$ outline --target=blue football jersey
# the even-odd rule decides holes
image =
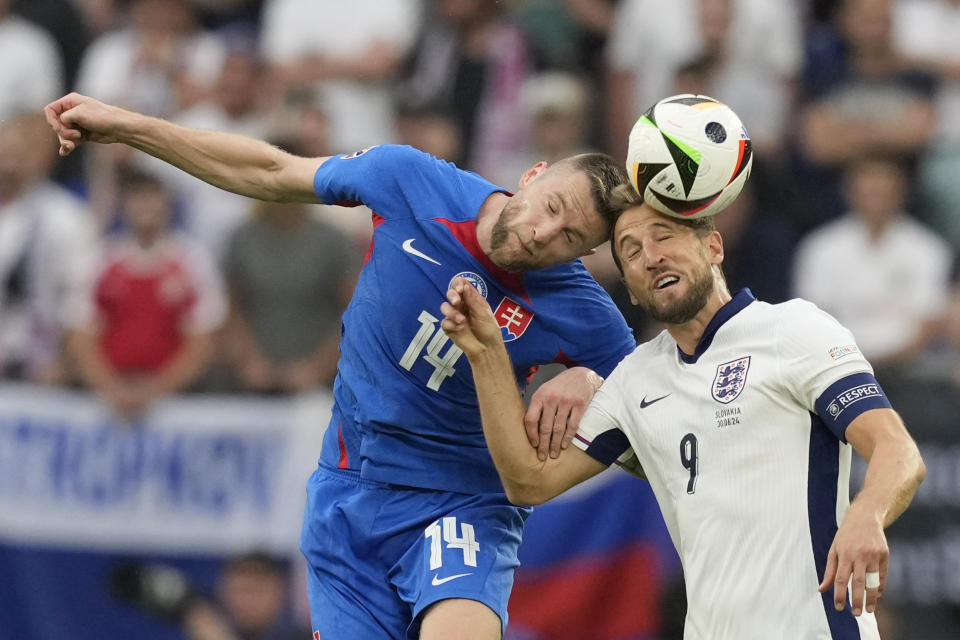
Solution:
[[[498,268],[478,246],[475,219],[486,197],[501,189],[477,175],[407,146],[384,145],[327,160],[315,173],[314,188],[323,203],[365,204],[373,211],[374,237],[351,301],[343,317],[339,371],[334,385],[335,415],[325,437],[320,461],[331,466],[359,470],[362,478],[398,485],[467,493],[503,491],[485,443],[469,361],[440,328],[440,307],[454,277],[467,277],[488,300],[500,324],[521,388],[537,365],[555,362],[587,366],[605,376],[636,346],[632,334],[616,306],[579,261],[524,273],[512,273]]]

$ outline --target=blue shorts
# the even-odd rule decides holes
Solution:
[[[503,493],[471,495],[394,486],[360,479],[358,472],[321,466],[312,474],[307,487],[307,506],[299,545],[308,563],[307,580],[313,630],[323,639],[354,638],[417,639],[421,613],[430,605],[443,599],[464,598],[482,602],[499,615],[504,630],[507,623],[507,607],[524,523],[531,510],[510,504]]]

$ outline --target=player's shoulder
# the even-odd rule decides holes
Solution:
[[[639,344],[629,355],[624,358],[623,365],[630,368],[645,368],[658,361],[670,360],[674,358],[677,350],[677,344],[668,331],[663,330],[655,337]]]

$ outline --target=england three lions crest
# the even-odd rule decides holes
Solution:
[[[714,399],[720,403],[727,404],[737,398],[744,388],[751,359],[750,355],[718,365],[716,375],[712,385],[711,394]]]
[[[521,336],[526,330],[534,316],[533,312],[528,310],[515,301],[508,297],[504,297],[494,311],[494,316],[501,329],[504,342],[515,340]]]

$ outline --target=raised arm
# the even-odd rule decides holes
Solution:
[[[836,607],[842,608],[846,595],[848,581],[851,577],[851,602],[855,615],[859,615],[863,608],[872,613],[885,585],[888,567],[889,551],[883,529],[893,522],[908,506],[925,474],[925,467],[917,447],[896,412],[887,408],[877,408],[861,414],[850,423],[845,432],[846,439],[868,463],[863,487],[848,509],[831,546],[824,578],[820,590],[825,591],[833,586]],[[879,583],[867,584],[865,574],[879,572]]]
[[[216,187],[255,199],[285,202],[318,202],[313,187],[313,175],[326,158],[304,158],[289,154],[265,142],[234,134],[187,128],[162,119],[147,116],[110,105],[76,93],[71,93],[47,105],[44,111],[47,120],[60,139],[60,156],[66,156],[83,141],[102,143],[122,143],[162,160]]]
[[[484,432],[488,447],[508,497],[515,504],[540,504],[604,470],[605,466],[576,447],[569,447],[558,457],[541,460],[536,449],[528,441],[524,426],[525,409],[518,391],[507,351],[491,309],[484,299],[466,280],[458,278],[454,282],[441,309],[444,314],[442,329],[466,353],[471,365],[479,402]]]

